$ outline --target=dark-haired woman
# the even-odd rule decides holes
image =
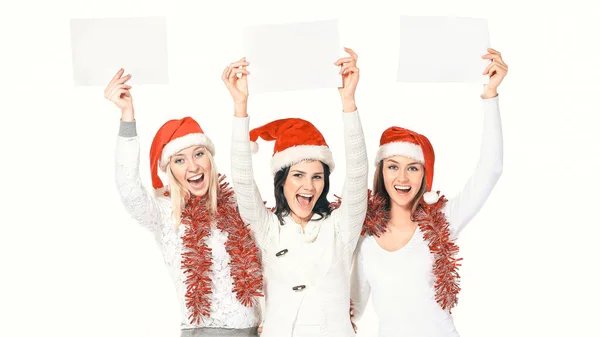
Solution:
[[[368,186],[367,176],[368,168],[363,132],[354,100],[354,95],[359,76],[356,64],[357,55],[351,50],[345,49],[351,56],[337,60],[344,86],[338,89],[342,98],[346,164],[346,174],[341,205],[334,211],[327,199],[330,173],[334,170],[333,157],[323,136],[312,124],[302,119],[293,118],[274,121],[249,132],[249,122],[246,110],[248,63],[243,59],[227,67],[223,74],[223,80],[232,95],[235,105],[232,146],[232,178],[241,216],[250,225],[263,256],[265,282],[266,310],[262,331],[262,337],[354,336],[354,331],[348,314],[349,296],[349,285],[352,257],[366,213]],[[275,141],[271,167],[274,178],[275,208],[272,212],[266,208],[253,177],[250,141],[255,141],[259,138]]]

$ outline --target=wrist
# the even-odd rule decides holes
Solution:
[[[496,97],[498,95],[497,90],[497,88],[486,88],[488,87],[484,88],[484,91],[482,95],[482,99],[483,97],[484,99]]]
[[[235,102],[234,105],[234,115],[237,117],[247,117],[247,102],[245,101],[243,102]]]
[[[121,120],[124,121],[129,121],[129,122],[134,120],[134,112],[133,108],[127,108],[122,110]]]
[[[356,107],[354,98],[348,98],[344,99],[343,97],[342,101],[343,111],[346,112],[352,112],[357,110],[357,107]]]
[[[243,98],[234,98],[233,101],[235,105],[242,105],[247,104],[248,98],[247,96]]]

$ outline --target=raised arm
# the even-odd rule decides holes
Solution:
[[[343,240],[354,249],[360,234],[366,213],[368,189],[368,164],[364,136],[354,97],[356,88],[359,78],[359,70],[356,65],[358,55],[348,48],[344,48],[350,55],[350,57],[340,59],[334,63],[341,67],[340,73],[343,79],[343,87],[339,88],[340,95],[342,100],[343,110],[346,168],[346,174],[342,194],[342,203],[336,214],[337,218],[336,224]]]
[[[232,129],[231,162],[231,172],[233,185],[240,214],[243,220],[250,225],[258,245],[262,248],[266,247],[269,229],[273,220],[270,213],[266,208],[254,180],[249,134],[249,118],[247,114],[247,105],[248,91],[247,80],[248,72],[246,67],[249,63],[244,58],[232,64],[224,70],[222,78],[231,94],[234,101],[234,115]]]
[[[483,73],[491,75],[489,82],[485,87],[482,97],[483,113],[483,120],[482,137],[479,160],[473,173],[459,194],[448,201],[444,211],[451,226],[451,232],[454,237],[458,236],[460,232],[479,211],[491,193],[502,173],[503,167],[503,139],[497,88],[507,73],[508,67],[503,61],[499,52],[489,48],[489,53],[482,57],[493,60]]]
[[[125,84],[131,75],[122,76],[124,71],[122,68],[112,79],[105,90],[105,98],[115,103],[121,110],[121,119],[119,133],[117,140],[115,158],[115,177],[117,188],[123,203],[128,213],[141,225],[157,235],[159,234],[168,203],[159,201],[143,187],[139,174],[139,157],[140,148],[136,128],[132,98],[129,90],[131,86]]]

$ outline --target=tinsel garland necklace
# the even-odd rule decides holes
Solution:
[[[201,197],[191,196],[187,201],[183,211],[181,223],[186,226],[183,238],[183,249],[181,266],[186,276],[185,282],[187,289],[185,296],[186,306],[189,310],[190,314],[188,318],[192,324],[200,324],[201,316],[210,316],[210,304],[211,284],[210,273],[212,266],[212,253],[205,240],[210,234],[212,221],[218,229],[229,234],[225,243],[226,250],[230,257],[230,273],[233,280],[233,291],[242,305],[249,307],[253,305],[255,296],[262,296],[262,268],[258,249],[250,234],[250,229],[242,220],[237,209],[233,191],[224,180],[225,176],[220,176],[217,194],[217,209],[215,214],[210,214],[206,206],[207,196]]]
[[[413,217],[427,242],[430,252],[434,256],[433,273],[436,280],[434,284],[436,302],[444,309],[451,313],[451,309],[457,304],[457,296],[460,290],[458,268],[462,259],[455,257],[460,249],[450,238],[449,223],[441,210],[448,200],[442,195],[437,203],[430,205],[421,200],[414,213]],[[384,198],[373,194],[369,189],[369,199],[366,217],[361,235],[373,235],[378,237],[384,233],[390,217]]]

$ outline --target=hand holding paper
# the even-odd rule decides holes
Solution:
[[[485,75],[489,75],[489,83],[484,85],[484,91],[483,98],[489,98],[497,96],[497,89],[501,82],[502,82],[508,71],[508,67],[501,57],[501,53],[491,48],[488,48],[488,54],[482,56],[483,59],[488,59],[492,61],[486,68],[483,73]]]
[[[235,116],[240,117],[247,117],[247,101],[249,93],[248,90],[248,83],[247,76],[250,74],[246,68],[250,63],[246,61],[246,58],[242,58],[236,62],[231,63],[223,72],[222,79],[230,93],[233,99]]]
[[[346,112],[351,112],[356,111],[355,100],[355,93],[359,78],[359,71],[357,64],[358,55],[350,48],[344,48],[344,50],[350,54],[350,57],[340,58],[334,64],[337,66],[341,66],[339,73],[342,77],[342,87],[338,88],[343,104],[343,110]]]
[[[109,83],[104,91],[105,98],[114,103],[121,110],[122,114],[121,120],[126,121],[134,121],[134,112],[131,93],[130,94],[131,85],[124,84],[131,78],[130,74],[123,76],[124,72],[122,67],[114,76]]]

